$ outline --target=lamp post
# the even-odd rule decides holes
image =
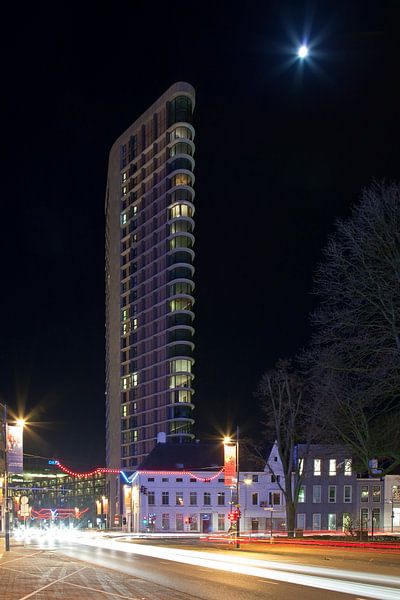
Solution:
[[[236,548],[240,548],[239,536],[240,534],[240,513],[239,490],[239,428],[237,425],[236,432],[236,439],[235,443],[236,449],[236,487],[236,508],[237,512],[236,529]],[[223,441],[224,445],[233,446],[232,441],[230,437],[225,437]]]
[[[3,419],[4,457],[4,493],[3,504],[4,518],[5,540],[5,551],[10,551],[10,517],[9,513],[8,490],[8,467],[7,426],[7,407],[5,403],[3,406],[4,413],[3,414]]]

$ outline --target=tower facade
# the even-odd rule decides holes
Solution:
[[[110,153],[106,197],[106,450],[108,467],[134,470],[153,448],[159,434],[165,433],[168,443],[190,441],[193,437],[193,388],[194,250],[194,132],[192,117],[195,101],[194,89],[188,83],[180,82],[173,85],[115,141]]]

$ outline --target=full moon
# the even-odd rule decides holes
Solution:
[[[298,53],[298,57],[303,59],[303,58],[307,57],[309,51],[308,50],[307,46],[303,45],[298,49],[297,55]]]

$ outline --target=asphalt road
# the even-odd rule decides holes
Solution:
[[[155,547],[147,544],[129,544],[131,552],[120,551],[115,548],[121,542],[115,541],[108,542],[112,547],[97,547],[98,542],[94,539],[93,546],[80,543],[57,543],[57,551],[70,557],[118,571],[161,586],[166,589],[166,596],[171,597],[171,591],[175,590],[180,598],[204,600],[267,600],[285,600],[290,599],[303,600],[327,600],[352,598],[354,599],[375,598],[400,599],[400,587],[394,578],[399,577],[400,573],[396,566],[385,566],[383,576],[371,574],[371,567],[365,569],[364,574],[357,568],[358,574],[340,569],[334,562],[328,566],[318,567],[310,560],[297,561],[289,556],[285,562],[264,560],[264,565],[253,568],[253,575],[239,572],[244,558],[254,561],[261,557],[248,553],[219,551],[220,559],[228,562],[220,568],[229,570],[219,570],[215,568],[219,559],[215,557],[215,551],[203,550],[201,558],[193,554],[192,564],[187,564],[185,556],[181,559],[175,556],[175,561],[166,559],[170,553],[174,554],[175,548],[160,548],[164,556],[146,556],[136,553]],[[228,565],[233,557],[240,560],[237,564]],[[287,579],[297,581],[301,583],[288,583]],[[339,591],[331,591],[337,584]],[[307,585],[302,585],[302,578],[307,581]]]

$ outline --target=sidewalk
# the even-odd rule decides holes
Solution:
[[[98,600],[102,598],[112,600],[122,599],[139,600],[185,600],[187,596],[178,592],[166,589],[158,585],[110,569],[106,569],[64,556],[51,549],[44,550],[14,545],[8,553],[3,551],[3,540],[0,538],[0,600],[59,600],[63,597],[67,600]]]

